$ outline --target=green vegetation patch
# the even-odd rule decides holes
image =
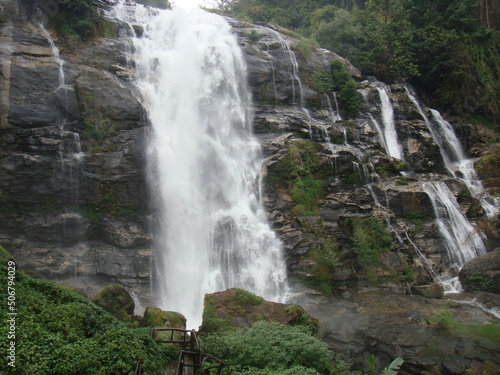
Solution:
[[[476,165],[476,171],[478,175],[490,192],[495,196],[500,196],[500,147],[497,147],[485,155],[480,158]]]
[[[308,273],[308,277],[304,279],[304,282],[314,287],[318,288],[320,292],[326,296],[331,296],[333,291],[333,286],[331,280],[331,276],[334,269],[337,264],[338,251],[338,247],[335,236],[327,239],[320,239],[317,243],[315,247],[311,248],[307,255],[306,262],[307,266],[305,267],[304,271]]]
[[[257,306],[262,304],[266,301],[261,297],[257,296],[254,294],[250,292],[241,289],[237,289],[235,292],[233,299],[238,305],[247,306]]]
[[[234,327],[230,325],[231,319],[229,315],[225,318],[221,318],[217,313],[217,309],[213,297],[206,295],[204,301],[204,306],[202,320],[202,324],[200,328],[200,333],[217,332],[234,329]]]
[[[372,267],[380,265],[379,256],[381,254],[389,251],[389,248],[392,242],[392,237],[391,233],[387,228],[383,221],[375,217],[366,217],[362,218],[356,217],[346,219],[345,224],[347,224],[352,234],[352,239],[353,249],[357,256],[358,262],[363,268],[368,277],[371,273],[370,268]]]
[[[307,140],[295,140],[288,145],[286,156],[278,162],[271,172],[268,181],[275,185],[285,188],[293,200],[297,204],[291,211],[296,216],[313,216],[317,213],[323,185],[323,178],[325,174],[325,170],[320,163],[315,144]]]
[[[163,374],[166,361],[177,356],[176,349],[155,343],[147,334],[128,328],[121,322],[86,298],[68,288],[44,280],[33,278],[17,270],[16,275],[16,311],[20,319],[16,319],[16,369],[7,366],[7,356],[0,358],[0,368],[5,369],[5,374],[47,375],[114,374],[132,374],[139,359],[146,374]],[[3,264],[0,268],[0,283],[7,286],[7,269]],[[0,310],[4,317],[7,313],[7,304],[2,304]]]
[[[350,116],[355,116],[362,110],[363,102],[361,95],[357,90],[359,86],[348,71],[344,62],[340,60],[336,59],[331,62],[330,71],[319,70],[312,76],[312,88],[319,93],[326,93],[337,92],[337,98],[342,106]]]
[[[77,43],[88,40],[94,37],[99,23],[99,17],[96,6],[98,0],[69,0],[68,2],[59,2],[59,12],[51,21],[53,25],[62,38],[63,37],[68,45],[72,47],[75,47]]]
[[[217,334],[210,334],[202,338],[202,349],[221,359],[239,365],[229,367],[227,374],[312,374],[348,374],[348,370],[333,372],[336,366],[348,369],[350,365],[331,353],[326,344],[312,334],[310,330],[303,326],[290,326],[274,322],[258,321],[250,328],[224,332]]]
[[[451,312],[447,310],[443,310],[441,313],[426,320],[431,324],[435,325],[436,329],[446,332],[446,331],[450,331],[454,333],[469,337],[475,337],[473,336],[484,338],[500,344],[500,324],[468,324],[457,322]]]

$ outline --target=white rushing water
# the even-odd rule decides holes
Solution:
[[[432,115],[432,120],[427,116],[419,102],[415,96],[408,87],[405,87],[408,96],[414,104],[422,117],[434,140],[438,145],[446,167],[450,174],[455,177],[463,180],[474,197],[476,197],[485,211],[488,217],[492,217],[498,213],[500,205],[499,199],[492,198],[485,190],[475,171],[473,161],[467,158],[460,142],[451,124],[445,120],[437,110],[429,109]]]
[[[486,253],[482,235],[467,219],[461,212],[455,197],[445,183],[441,181],[436,182],[425,182],[423,186],[425,191],[431,199],[436,217],[436,221],[440,230],[444,238],[450,265],[454,267],[458,270],[469,260],[479,255]],[[455,291],[459,290],[458,281],[453,279],[448,280],[442,279],[443,283],[447,291]]]
[[[247,86],[246,67],[242,53],[228,23],[222,17],[199,10],[174,9],[149,11],[141,6],[127,6],[121,2],[114,10],[116,17],[126,21],[132,20],[144,26],[144,37],[134,38],[135,60],[138,72],[137,84],[141,90],[153,129],[150,156],[154,171],[153,180],[160,195],[158,256],[156,262],[158,274],[159,307],[180,312],[187,317],[189,326],[195,328],[200,324],[205,293],[236,287],[248,290],[269,300],[282,301],[287,291],[286,270],[280,242],[268,224],[260,199],[260,185],[262,162],[259,145],[252,135],[251,95]]]
[[[383,123],[384,125],[380,135],[389,156],[399,159],[404,159],[404,157],[400,143],[397,134],[394,118],[394,113],[392,105],[387,91],[387,87],[376,86],[379,93],[381,105],[381,111]],[[372,117],[372,121],[376,122]]]

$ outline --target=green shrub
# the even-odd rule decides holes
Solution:
[[[15,304],[19,318],[16,322],[16,369],[8,368],[5,355],[0,360],[0,368],[5,369],[5,374],[45,375],[116,374],[132,374],[139,359],[141,360],[144,371],[149,374],[162,374],[167,360],[176,356],[176,349],[155,343],[148,335],[128,328],[108,313],[94,304],[83,296],[69,289],[50,282],[30,277],[17,270],[15,285],[19,303]],[[0,265],[0,282],[7,286],[7,269]],[[1,304],[0,309],[2,316],[6,316],[7,304]]]
[[[277,163],[267,181],[271,182],[276,185],[286,188],[291,197],[296,204],[292,212],[296,216],[312,216],[317,213],[319,200],[321,195],[323,183],[321,179],[324,175],[324,170],[320,163],[314,143],[304,140],[298,140],[290,143],[287,150],[287,155]]]
[[[332,370],[333,356],[325,343],[313,336],[307,328],[300,326],[288,326],[280,323],[258,321],[251,328],[234,331],[228,331],[218,334],[211,334],[202,338],[202,349],[221,359],[246,367],[248,372],[240,372],[240,368],[231,370],[227,373],[238,374],[242,373],[255,374],[264,374],[285,373],[296,374],[300,367],[307,369],[311,369],[320,374],[330,374]],[[255,369],[267,370],[262,373]],[[305,373],[315,374],[311,370]]]
[[[234,296],[235,301],[240,305],[247,306],[255,306],[263,304],[266,301],[261,297],[257,296],[250,292],[241,289],[237,289]]]
[[[337,97],[342,107],[344,107],[348,114],[354,116],[358,114],[361,110],[363,105],[363,101],[361,95],[357,90],[359,86],[348,71],[345,64],[340,60],[336,59],[331,62],[330,71],[320,70],[316,72],[312,75],[312,88],[319,93],[330,93],[334,91],[338,93]]]
[[[70,0],[67,2],[60,3],[58,14],[52,19],[52,22],[59,34],[66,40],[67,44],[73,47],[79,42],[88,40],[95,36],[96,29],[99,21],[99,17],[96,6],[97,0]]]
[[[370,266],[377,265],[379,264],[378,256],[382,253],[389,251],[389,247],[392,242],[392,237],[391,233],[386,227],[384,223],[379,219],[375,217],[366,217],[364,218],[352,218],[347,219],[352,231],[352,237],[353,249],[357,255],[358,261],[365,269],[365,271],[368,271]]]

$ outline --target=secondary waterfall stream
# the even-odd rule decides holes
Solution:
[[[242,53],[228,23],[222,17],[199,10],[151,10],[140,5],[120,3],[114,9],[116,18],[140,24],[145,31],[142,37],[133,37],[137,70],[137,84],[141,90],[153,130],[149,149],[153,190],[158,194],[158,235],[156,261],[159,304],[161,308],[182,312],[187,317],[189,326],[196,327],[201,323],[204,294],[233,287],[246,289],[269,300],[282,301],[287,291],[286,272],[281,243],[268,224],[260,200],[260,185],[262,162],[259,145],[252,135],[251,95],[247,86],[246,67]]]

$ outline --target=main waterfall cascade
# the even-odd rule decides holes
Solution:
[[[287,292],[286,271],[281,244],[267,222],[260,200],[260,185],[262,162],[259,145],[252,135],[251,95],[247,86],[246,66],[235,36],[231,34],[230,26],[222,17],[199,10],[154,10],[121,1],[112,11],[115,17],[127,22],[139,23],[144,29],[144,35],[140,37],[133,36],[136,66],[138,71],[137,84],[141,90],[153,130],[149,151],[151,164],[153,189],[158,195],[158,235],[156,261],[159,304],[161,308],[179,311],[187,317],[190,326],[197,327],[201,322],[204,294],[233,287],[243,288],[270,300],[282,301]]]

